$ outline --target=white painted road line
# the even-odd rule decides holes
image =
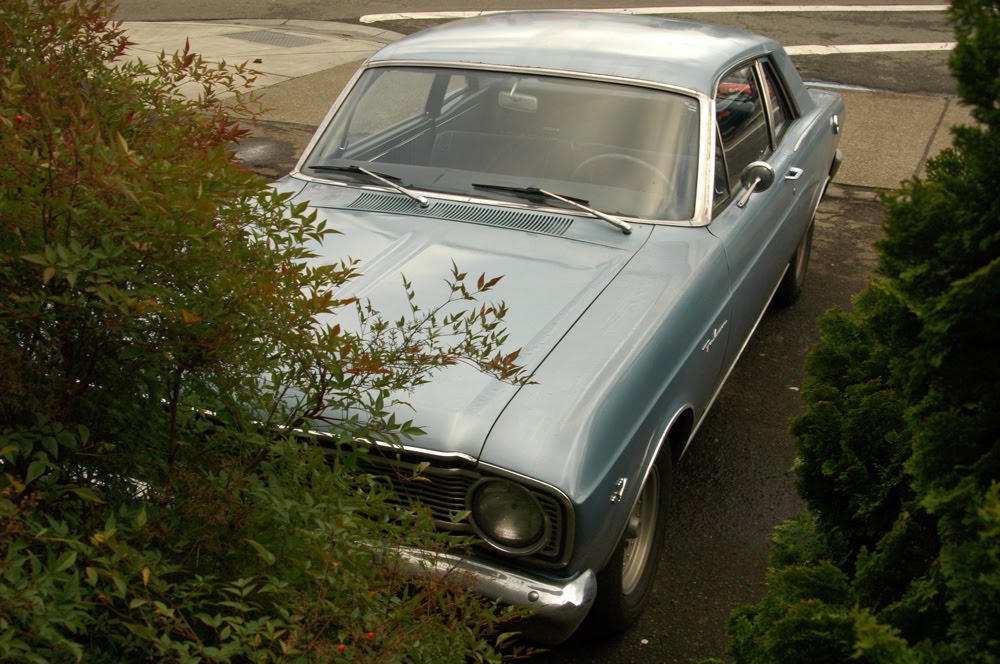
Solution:
[[[949,10],[950,4],[906,4],[904,5],[735,5],[713,6],[688,6],[555,10],[559,11],[580,11],[642,15],[737,13],[787,13],[848,12],[935,12]],[[482,10],[478,11],[449,11],[371,14],[360,17],[360,23],[374,23],[400,20],[457,19],[500,13],[507,10]]]
[[[956,42],[942,42],[938,43],[899,43],[877,44],[837,45],[826,46],[822,45],[811,45],[789,46],[784,49],[790,55],[824,55],[878,53],[911,52],[942,51],[949,51],[955,48]]]

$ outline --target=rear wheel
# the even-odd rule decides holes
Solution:
[[[789,262],[787,270],[775,293],[772,302],[779,307],[790,306],[798,300],[801,294],[805,280],[811,254],[811,248],[815,223],[812,219],[808,228],[801,240]]]
[[[588,620],[590,630],[606,635],[621,633],[634,623],[646,605],[653,582],[665,534],[665,519],[669,501],[671,466],[669,458],[654,464],[640,491],[639,497],[629,515],[627,524],[615,551],[605,567],[597,576],[597,596]]]

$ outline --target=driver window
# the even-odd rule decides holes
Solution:
[[[767,157],[770,151],[770,146],[764,105],[753,63],[730,71],[721,79],[716,92],[716,117],[719,136],[721,140],[727,168],[730,191],[735,191],[740,185],[740,175],[746,166],[752,162]]]

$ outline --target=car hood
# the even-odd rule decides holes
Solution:
[[[504,352],[520,349],[518,363],[533,372],[572,326],[636,253],[650,233],[649,226],[637,226],[630,236],[597,219],[554,215],[571,223],[556,235],[457,220],[454,206],[463,204],[436,202],[428,211],[415,215],[349,208],[358,199],[358,189],[312,184],[300,194],[337,233],[313,248],[319,263],[333,263],[346,258],[357,259],[359,274],[337,296],[368,299],[388,322],[410,314],[410,305],[403,284],[404,276],[415,294],[414,303],[424,311],[448,298],[452,264],[466,274],[470,289],[481,275],[503,278],[484,299],[507,304],[505,324],[509,333]],[[436,453],[478,459],[490,429],[519,388],[488,376],[464,363],[440,369],[429,382],[397,397],[407,404],[395,408],[397,418],[410,419],[427,432],[412,444]],[[321,323],[357,324],[344,309]],[[435,206],[449,205],[447,219],[435,217]],[[482,206],[468,205],[469,218],[477,217]],[[392,200],[408,210],[406,201]]]

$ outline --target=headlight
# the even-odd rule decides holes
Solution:
[[[470,488],[470,501],[473,523],[479,533],[489,544],[502,551],[518,554],[532,554],[544,545],[549,525],[546,516],[539,503],[530,492],[516,482],[500,479],[483,479]]]

